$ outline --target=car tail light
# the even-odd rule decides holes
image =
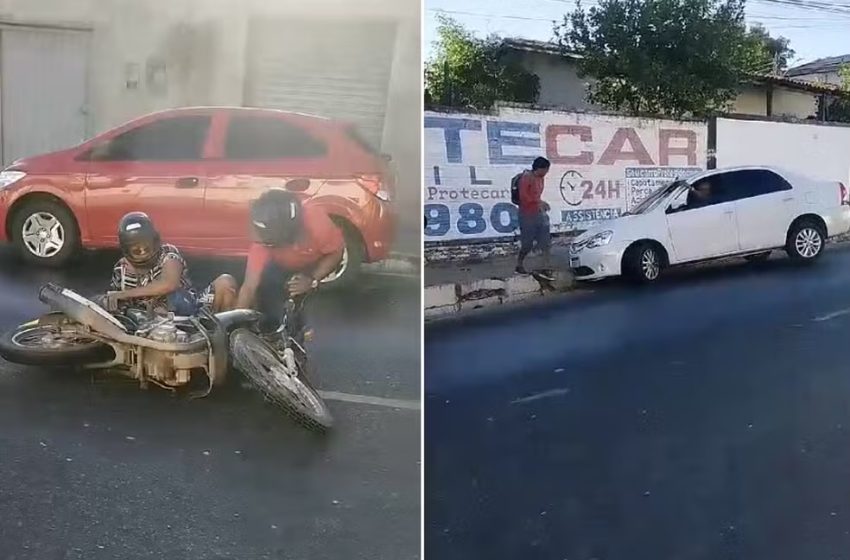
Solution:
[[[381,200],[387,202],[391,201],[392,195],[386,187],[383,178],[379,175],[364,175],[358,177],[357,180],[358,184],[366,190]]]
[[[847,189],[843,183],[839,182],[840,191],[841,197],[841,205],[850,205],[850,195]]]

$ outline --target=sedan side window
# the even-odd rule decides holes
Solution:
[[[743,170],[724,174],[724,183],[728,184],[730,197],[730,200],[739,200],[793,189],[787,181],[777,174],[771,171],[765,170]]]
[[[225,158],[232,160],[269,160],[303,158],[309,159],[324,157],[327,153],[327,146],[296,125],[280,118],[249,116],[235,116],[230,119],[225,144]]]
[[[129,130],[117,136],[106,144],[92,150],[92,159],[98,161],[189,161],[201,159],[210,123],[210,116],[181,116],[151,122]]]

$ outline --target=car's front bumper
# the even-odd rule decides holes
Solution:
[[[577,252],[571,250],[569,254],[571,271],[577,280],[598,280],[603,278],[621,276],[622,256],[626,246],[616,243],[612,243],[606,246],[590,249],[585,248]]]

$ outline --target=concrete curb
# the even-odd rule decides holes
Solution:
[[[424,315],[426,320],[441,318],[464,311],[485,308],[505,304],[516,303],[550,294],[572,291],[575,286],[574,278],[570,273],[562,271],[556,274],[556,278],[551,287],[542,284],[532,276],[512,276],[504,279],[494,278],[426,286],[424,293]]]

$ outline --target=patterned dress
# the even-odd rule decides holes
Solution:
[[[198,300],[188,275],[188,264],[175,246],[168,244],[163,244],[156,262],[149,270],[136,270],[125,258],[121,258],[115,265],[113,269],[111,284],[111,291],[122,291],[148,285],[158,279],[163,275],[165,263],[171,260],[176,260],[183,265],[183,269],[180,281],[180,290],[194,300]],[[159,307],[168,307],[167,296],[140,298],[126,301],[135,307],[141,305],[151,309]]]

